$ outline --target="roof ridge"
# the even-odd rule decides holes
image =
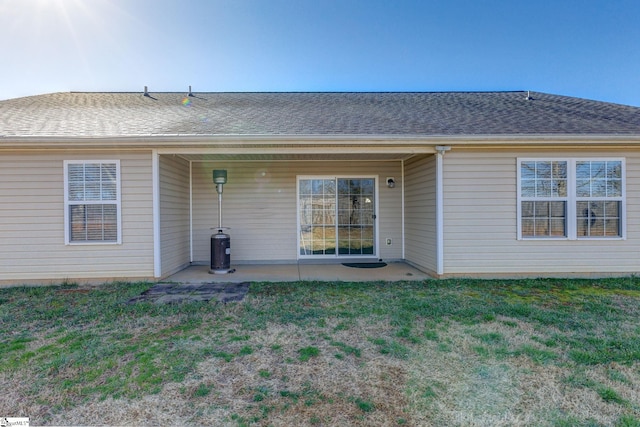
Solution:
[[[397,91],[385,90],[387,91],[200,91],[192,90],[193,93],[220,94],[477,94],[520,93],[530,92],[527,90],[484,90],[474,91],[470,90],[446,91],[421,91],[417,90]],[[127,94],[144,93],[144,91],[63,91],[59,92],[53,92],[48,94],[64,93],[75,94]],[[190,91],[158,91],[148,90],[149,93],[164,94],[188,93]],[[532,93],[542,93],[540,92],[529,91]],[[32,95],[36,97],[41,95]]]

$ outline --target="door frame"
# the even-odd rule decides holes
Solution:
[[[326,174],[324,175],[296,175],[296,251],[298,260],[323,260],[372,259],[378,259],[380,250],[379,239],[379,180],[379,175],[362,175],[340,174]],[[373,228],[374,236],[373,241],[374,247],[373,254],[340,254],[337,246],[335,254],[309,255],[302,255],[300,250],[301,246],[301,240],[300,201],[300,181],[308,179],[324,179],[322,180],[333,179],[337,182],[340,179],[373,179],[374,183],[374,209]],[[338,205],[336,199],[336,220],[338,217]],[[338,234],[336,230],[336,247],[338,240]],[[336,198],[338,195],[338,186],[336,185]]]

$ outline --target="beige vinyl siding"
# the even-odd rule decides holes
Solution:
[[[436,155],[431,155],[412,159],[405,163],[405,259],[428,272],[436,273],[437,268],[436,252],[437,248],[436,223]]]
[[[136,153],[118,154],[102,152],[71,153],[53,152],[45,154],[15,153],[3,153],[0,157],[0,281],[31,281],[134,277],[153,277],[153,259],[151,161],[150,153]],[[121,160],[122,244],[95,244],[65,245],[64,226],[64,160]]]
[[[173,156],[160,156],[159,174],[160,178],[160,221],[161,261],[162,277],[171,274],[187,266],[190,261],[190,208],[189,161]]]
[[[378,198],[379,254],[381,258],[392,260],[402,258],[401,187],[401,165],[400,161],[380,162],[247,162],[193,163],[193,232],[194,262],[210,262],[210,237],[218,223],[217,196],[212,180],[212,169],[227,169],[229,182],[223,186],[223,227],[230,227],[231,245],[231,262],[295,262],[298,257],[297,224],[297,176],[373,176],[377,178],[379,190]],[[390,175],[396,178],[396,189],[387,188],[385,179]],[[385,244],[387,238],[392,238],[392,245]]]
[[[640,270],[639,256],[640,250],[640,200],[638,196],[640,189],[640,157],[637,152],[607,151],[541,151],[501,152],[463,151],[454,149],[444,157],[444,262],[445,274],[538,274],[632,273]],[[517,158],[587,158],[618,157],[626,159],[627,240],[559,240],[539,239],[517,240]]]

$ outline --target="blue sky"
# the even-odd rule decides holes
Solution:
[[[145,85],[152,91],[186,91],[191,84],[194,91],[466,91],[531,90],[640,106],[640,0],[625,0],[215,0],[0,0],[0,33],[2,60],[0,75],[0,99],[60,91],[142,91]]]

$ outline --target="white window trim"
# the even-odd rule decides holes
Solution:
[[[537,241],[562,240],[585,240],[590,241],[613,240],[626,240],[626,165],[625,158],[613,157],[544,157],[540,158],[517,158],[517,240]],[[544,198],[544,200],[558,200],[566,201],[567,205],[566,210],[566,218],[567,236],[563,237],[547,236],[523,237],[522,232],[522,205],[521,184],[521,163],[528,161],[563,161],[567,162],[567,197],[554,197]],[[578,200],[585,200],[576,196],[576,164],[581,161],[621,161],[622,188],[622,196],[619,198],[611,198],[611,200],[617,200],[621,202],[620,215],[620,236],[607,236],[603,237],[595,236],[577,236],[576,209],[576,204]]]
[[[120,160],[64,160],[64,221],[65,245],[118,245],[122,244],[122,231],[121,208],[121,188],[120,165]],[[69,211],[69,207],[72,203],[69,202],[69,193],[68,170],[69,165],[74,164],[90,164],[88,163],[111,164],[116,164],[116,200],[108,203],[116,203],[117,219],[117,237],[116,241],[71,241],[70,236]]]

